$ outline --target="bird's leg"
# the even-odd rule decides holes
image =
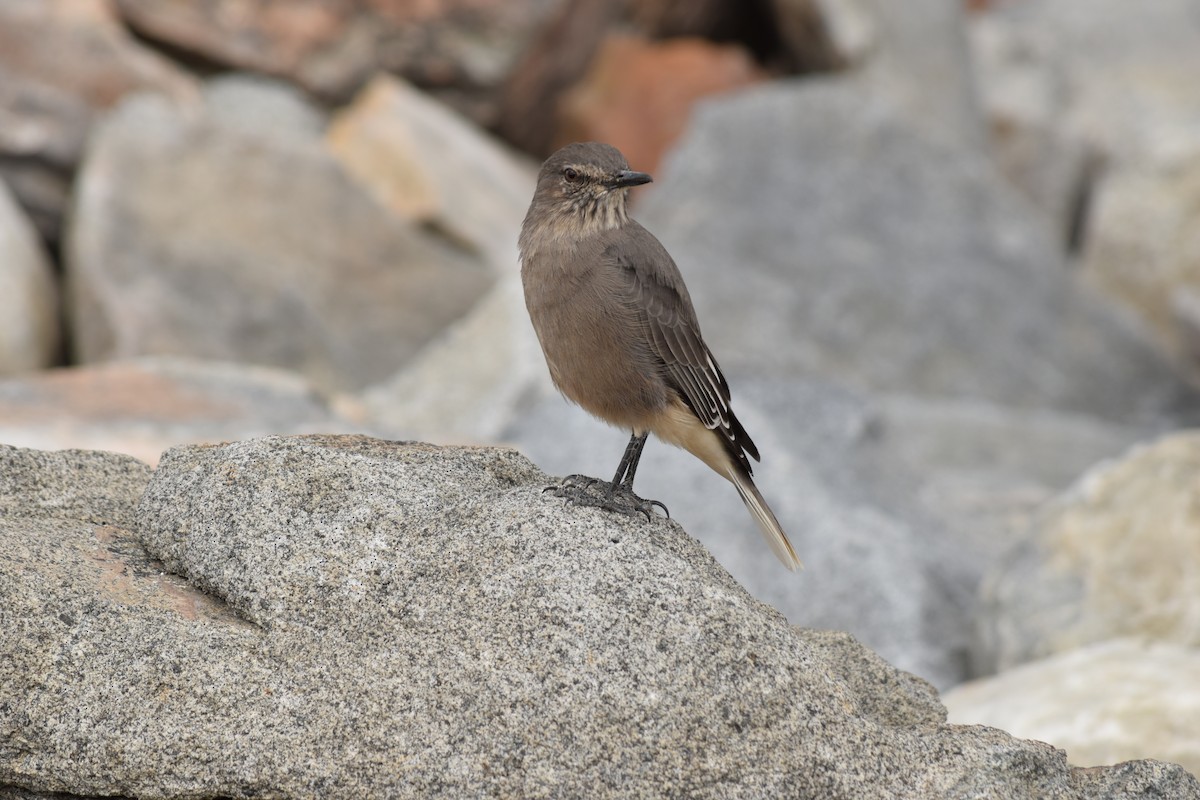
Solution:
[[[634,432],[631,437],[616,473],[608,488],[606,501],[602,508],[628,513],[641,512],[650,520],[653,508],[657,506],[669,517],[669,512],[665,505],[655,500],[646,500],[636,495],[632,489],[635,474],[648,436],[648,431],[641,434]]]
[[[567,475],[559,485],[547,487],[542,491],[552,491],[559,496],[585,494],[595,485],[602,484],[605,489],[603,500],[608,500],[613,494],[614,487],[622,486],[632,493],[632,479],[646,440],[646,434],[640,437],[634,434],[628,444],[613,480],[607,484],[599,479],[580,474]],[[580,500],[572,498],[577,504]],[[591,503],[591,505],[598,505],[601,503]],[[626,472],[630,473],[626,479]]]
[[[634,474],[640,461],[641,454],[648,436],[648,432],[641,435],[633,433],[610,485],[614,487],[620,485],[625,486],[631,490]]]
[[[642,499],[632,491],[633,480],[648,434],[644,433],[640,435],[633,433],[612,481],[608,483],[583,475],[569,475],[559,485],[548,487],[543,491],[550,491],[576,505],[599,507],[605,510],[616,511],[630,515],[642,513],[650,520],[654,506],[659,507],[669,518],[669,511],[660,501]],[[590,490],[598,484],[603,487],[602,493],[597,494]]]

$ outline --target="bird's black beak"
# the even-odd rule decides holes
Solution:
[[[652,182],[652,176],[646,173],[632,171],[627,169],[617,173],[609,184],[614,188],[623,188],[641,185]]]

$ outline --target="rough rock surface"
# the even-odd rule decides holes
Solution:
[[[1179,799],[1200,797],[1200,783],[1177,766],[1145,761],[1097,771],[1072,770],[1058,750],[987,728],[948,726],[931,687],[887,665],[843,634],[798,630],[748,595],[679,527],[562,507],[539,492],[546,477],[511,450],[442,448],[348,437],[303,437],[175,449],[162,461],[133,514],[133,529],[97,524],[89,513],[41,513],[19,488],[72,478],[81,491],[104,481],[114,455],[61,456],[61,463],[21,468],[11,498],[21,513],[0,516],[0,697],[0,786],[95,795],[307,798],[517,796],[869,797],[1125,798],[1144,791]]]
[[[130,456],[99,451],[81,450],[46,451],[0,445],[0,519],[72,520],[130,528],[134,523],[134,507],[149,481],[152,471],[148,465]]]
[[[440,235],[392,215],[346,175],[320,142],[320,119],[293,91],[247,79],[225,79],[209,84],[204,109],[183,115],[153,97],[139,96],[124,103],[99,129],[81,173],[68,245],[69,294],[75,351],[82,362],[146,355],[186,355],[283,367],[299,371],[321,389],[358,388],[390,375],[446,325],[461,317],[490,286],[494,276],[481,259]]]
[[[1200,517],[1195,500],[1200,473],[1200,432],[1184,432],[1167,436],[1151,445],[1141,446],[1114,463],[1102,464],[1087,473],[1043,514],[1026,537],[986,579],[978,619],[978,668],[985,674],[1110,638],[1132,636],[1200,647],[1200,559]]]
[[[1042,740],[1066,751],[1069,762],[1078,766],[1108,764],[1140,758],[1153,758],[1177,763],[1194,773],[1200,772],[1200,741],[1194,733],[1200,729],[1200,648],[1123,639],[1089,645],[958,686],[943,696],[952,723],[993,725],[1020,737]]]

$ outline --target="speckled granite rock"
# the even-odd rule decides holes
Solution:
[[[0,785],[43,792],[150,797],[762,797],[1117,798],[1145,791],[1175,798],[1200,797],[1200,784],[1178,767],[1148,761],[1097,772],[1073,771],[1057,749],[987,728],[948,726],[931,686],[891,667],[843,634],[796,629],[749,595],[679,526],[566,507],[539,491],[549,479],[514,451],[312,436],[176,448],[164,458],[133,513],[133,530],[87,521],[88,513],[48,515],[31,506],[0,518],[0,765]],[[95,455],[22,467],[27,483],[61,480],[64,470],[97,481],[113,457]]]

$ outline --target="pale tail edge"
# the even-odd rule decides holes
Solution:
[[[803,569],[803,565],[774,514],[749,476],[741,474],[739,470],[731,469],[728,476],[737,489],[741,497],[777,558],[790,570]]]

